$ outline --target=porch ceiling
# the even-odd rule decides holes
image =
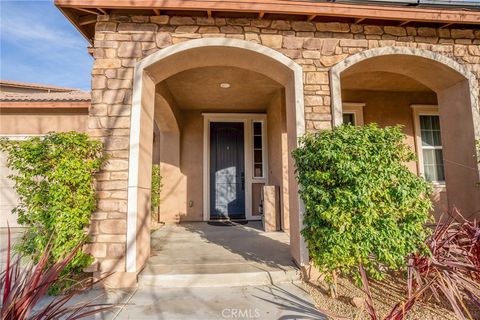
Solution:
[[[343,76],[341,80],[342,89],[347,90],[364,90],[381,91],[404,92],[431,92],[432,90],[426,86],[414,79],[403,75],[389,72],[383,72],[380,71],[376,72],[359,72]]]
[[[181,72],[165,80],[165,83],[170,91],[180,109],[193,110],[206,110],[211,111],[215,110],[228,111],[264,111],[268,106],[274,94],[283,87],[280,84],[261,74],[243,69],[232,67],[202,67]],[[221,82],[230,84],[230,88],[225,89],[220,87]]]
[[[391,55],[382,55],[367,59],[350,67],[342,73],[342,79],[347,77],[356,75],[367,72],[386,72],[404,76],[409,82],[414,79],[420,83],[426,85],[434,91],[442,90],[462,81],[465,79],[462,75],[449,67],[445,64],[437,62],[435,60],[422,57],[418,57],[411,55],[393,54]]]

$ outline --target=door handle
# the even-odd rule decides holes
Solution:
[[[245,176],[244,172],[241,172],[241,179],[242,191],[246,190],[245,189]]]

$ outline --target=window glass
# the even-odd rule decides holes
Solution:
[[[439,116],[424,116],[423,114],[420,118],[421,135],[422,141],[422,146],[441,146],[441,136],[440,131]]]
[[[263,168],[263,122],[253,122],[253,174],[255,178],[260,178],[264,177]]]
[[[261,135],[262,133],[262,123],[260,122],[255,122],[253,123],[254,135]]]
[[[353,113],[343,113],[343,123],[346,124],[355,125],[355,114]]]
[[[254,162],[257,163],[261,163],[262,161],[262,150],[254,150]]]
[[[421,140],[425,180],[440,182],[445,181],[443,159],[443,151],[441,139],[441,135],[439,117],[438,115],[420,115],[419,118],[420,122]]]
[[[261,151],[262,147],[262,136],[261,134],[259,135],[254,135],[254,149],[260,149]]]

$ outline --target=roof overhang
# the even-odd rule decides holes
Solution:
[[[97,15],[104,15],[117,11],[124,11],[155,15],[166,14],[200,15],[211,16],[217,14],[238,13],[250,16],[254,15],[260,19],[270,16],[294,16],[296,20],[303,19],[309,21],[323,21],[334,18],[340,18],[358,23],[370,20],[374,23],[384,22],[395,25],[405,25],[413,23],[429,24],[438,27],[475,27],[480,25],[480,11],[473,9],[427,7],[391,5],[340,3],[315,1],[255,0],[120,0],[55,0],[55,4],[62,12],[90,42],[92,42]]]
[[[58,92],[65,92],[74,91],[78,90],[78,89],[55,86],[33,83],[15,81],[5,80],[0,80],[0,88],[2,87],[13,88],[30,89],[47,91]]]
[[[0,101],[0,109],[88,109],[92,103],[89,101]]]

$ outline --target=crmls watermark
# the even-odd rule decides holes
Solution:
[[[260,309],[257,308],[253,309],[245,309],[231,308],[227,308],[222,310],[222,317],[225,319],[259,319],[261,315],[260,313]]]

